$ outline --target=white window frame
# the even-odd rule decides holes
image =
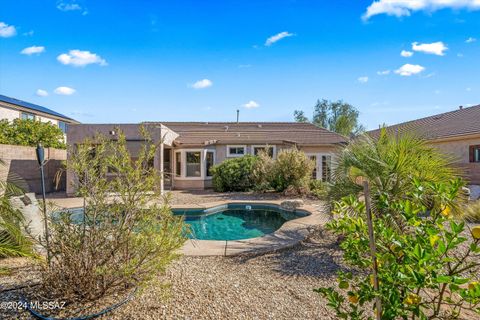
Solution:
[[[243,157],[243,156],[248,154],[247,145],[227,145],[226,148],[226,153],[227,157]],[[244,153],[240,155],[238,154],[230,154],[230,148],[242,148],[244,149]]]
[[[308,157],[312,156],[316,156],[316,162],[315,166],[316,170],[316,180],[324,181],[322,179],[323,166],[322,163],[322,156],[329,156],[331,157],[331,161],[330,166],[331,164],[331,172],[332,174],[335,167],[334,163],[335,155],[332,153],[325,152],[313,153],[307,152],[309,153],[305,153]],[[330,179],[332,178],[330,175]]]
[[[255,155],[255,148],[262,148],[266,149],[267,148],[272,148],[273,150],[273,154],[272,159],[276,159],[277,154],[276,145],[273,145],[266,144],[262,145],[252,145],[251,148],[251,154],[254,155]]]
[[[212,176],[206,176],[206,152],[213,152],[214,156],[214,164],[216,164],[216,153],[215,149],[196,149],[174,149],[173,152],[174,154],[173,169],[175,173],[174,179],[179,180],[208,180],[212,179]],[[186,174],[187,165],[186,164],[186,152],[200,152],[200,167],[201,175],[198,177],[187,177]],[[180,153],[181,159],[181,174],[180,176],[176,174],[177,166],[177,153]]]

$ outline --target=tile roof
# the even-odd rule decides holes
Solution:
[[[428,140],[432,140],[480,133],[480,105],[464,108],[460,108],[456,110],[423,118],[394,125],[387,127],[387,130],[396,134],[401,134],[407,132],[416,134]],[[378,136],[380,129],[367,132],[372,136]]]
[[[308,123],[286,122],[179,122],[157,122],[164,125],[180,135],[175,141],[180,144],[189,145],[198,145],[212,143],[219,143],[223,144],[230,143],[257,143],[261,144],[268,143],[292,143],[302,145],[328,145],[348,142],[347,138],[341,135]]]
[[[71,118],[59,113],[45,107],[41,106],[31,103],[13,98],[2,95],[0,95],[0,102],[4,102],[22,107],[28,109],[40,112],[51,115],[68,120],[75,122],[77,122],[77,121]]]

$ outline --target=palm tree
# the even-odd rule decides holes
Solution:
[[[23,193],[22,189],[17,186],[18,178],[13,182],[6,181],[5,177],[0,176],[0,258],[4,257],[21,256],[33,256],[32,243],[25,235],[23,231],[24,227],[24,218],[21,212],[12,205],[12,197],[21,196]],[[0,166],[4,166],[5,164],[0,158]]]

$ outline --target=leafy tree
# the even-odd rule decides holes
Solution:
[[[11,122],[5,119],[0,120],[0,144],[6,144],[28,146],[36,146],[39,142],[45,147],[50,147],[54,148],[65,149],[66,147],[64,135],[61,129],[57,126],[49,122],[44,122],[26,119],[16,119]]]
[[[289,192],[303,194],[309,191],[312,174],[315,165],[313,161],[308,158],[304,152],[294,148],[290,149],[285,149],[279,152],[276,160],[275,160],[271,169],[271,185],[277,192]]]
[[[454,221],[449,205],[458,198],[463,184],[456,181],[433,184],[414,181],[412,190],[406,194],[406,199],[382,200],[382,205],[374,208],[375,217],[373,223],[376,246],[376,257],[378,268],[379,291],[374,290],[372,272],[373,260],[370,254],[369,234],[366,222],[365,203],[352,196],[347,197],[336,203],[333,212],[336,219],[328,224],[328,228],[340,236],[342,249],[347,263],[363,271],[358,273],[340,272],[338,276],[338,287],[332,286],[315,290],[328,299],[328,306],[335,310],[339,319],[372,319],[371,314],[372,306],[377,296],[381,302],[381,319],[463,319],[473,317],[472,312],[480,313],[480,285],[477,278],[480,271],[480,226],[469,228],[463,221]],[[401,219],[405,228],[401,230],[390,225],[389,216],[392,212]],[[430,208],[424,204],[433,200],[434,206]],[[471,238],[465,235],[471,232]]]
[[[359,111],[355,107],[350,104],[340,100],[336,101],[331,101],[324,99],[318,100],[314,108],[313,118],[312,118],[311,122],[318,126],[346,136],[349,136],[353,134],[357,134],[364,131],[364,127],[360,124],[358,122]],[[309,122],[303,111],[295,110],[294,113],[295,121],[300,122]]]
[[[428,144],[423,140],[412,135],[404,134],[398,137],[388,133],[384,128],[378,138],[374,139],[365,134],[350,142],[351,143],[339,152],[337,160],[337,165],[333,173],[333,184],[331,188],[331,198],[338,200],[345,196],[361,194],[362,189],[357,183],[357,178],[362,177],[370,181],[373,202],[378,203],[384,199],[395,201],[401,198],[405,198],[414,188],[413,180],[417,180],[423,183],[438,183],[451,180],[458,176],[458,172],[450,165],[452,161],[449,157]]]
[[[306,116],[304,111],[299,110],[295,110],[294,113],[294,118],[296,122],[305,123],[309,122],[309,120],[307,116]]]
[[[43,286],[52,298],[61,296],[63,300],[94,300],[111,293],[115,293],[128,288],[145,285],[154,280],[159,272],[163,272],[171,261],[179,256],[178,251],[185,241],[184,232],[185,226],[181,217],[173,215],[168,203],[169,197],[161,194],[158,188],[161,178],[151,163],[158,149],[146,132],[142,132],[146,142],[133,160],[128,150],[125,135],[120,131],[117,140],[110,140],[103,136],[98,136],[92,140],[86,140],[73,149],[67,166],[77,177],[74,183],[78,196],[84,199],[83,215],[79,217],[67,210],[61,210],[52,215],[49,221],[51,235],[49,239],[50,263],[43,265]]]

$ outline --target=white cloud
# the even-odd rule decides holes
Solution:
[[[247,108],[248,109],[256,108],[260,107],[260,104],[255,101],[251,100],[250,101],[243,105],[243,107]]]
[[[0,37],[6,38],[11,37],[16,35],[16,29],[13,25],[9,25],[3,22],[0,22]]]
[[[377,71],[377,75],[386,75],[390,74],[391,71],[389,70],[380,70],[382,71]]]
[[[59,95],[71,95],[75,93],[77,91],[74,89],[69,87],[63,86],[59,87],[58,87],[54,90],[54,94],[55,93]]]
[[[464,41],[467,43],[472,43],[477,41],[477,39],[472,37],[470,37]]]
[[[462,58],[464,57],[463,53],[457,53],[457,57]]]
[[[89,51],[74,50],[70,50],[69,53],[64,53],[58,56],[57,59],[59,62],[65,65],[72,65],[78,67],[83,67],[90,64],[98,64],[102,66],[106,66],[107,64],[106,60],[102,58],[98,55]]]
[[[412,43],[412,50],[419,52],[422,52],[428,54],[432,54],[442,56],[444,55],[444,51],[448,50],[448,48],[443,42],[439,41],[439,42],[430,43],[420,44],[417,42]]]
[[[82,7],[78,4],[73,1],[72,2],[60,1],[57,5],[57,9],[61,10],[62,11],[73,11],[82,10]]]
[[[357,78],[358,82],[363,83],[367,83],[369,79],[368,76],[361,76],[363,77],[359,77],[358,80]]]
[[[24,33],[23,32],[23,36],[33,36],[34,35],[34,31],[32,30],[29,31]]]
[[[213,82],[211,80],[207,79],[203,79],[195,82],[191,87],[195,89],[204,89],[212,86],[213,84]]]
[[[400,54],[403,57],[409,57],[413,56],[414,53],[410,51],[404,50],[402,50]]]
[[[286,31],[284,31],[270,37],[265,41],[265,46],[270,46],[276,42],[284,38],[289,37],[295,36],[295,34],[294,33],[290,33]]]
[[[399,68],[400,69],[395,70],[395,73],[400,75],[403,76],[409,76],[423,72],[425,69],[424,67],[420,65],[404,64],[404,65]]]
[[[469,86],[468,88],[467,86],[466,91],[470,92],[472,90]]]
[[[36,92],[36,95],[41,97],[45,97],[48,96],[48,92],[47,91],[42,89],[38,89]]]
[[[28,55],[36,54],[39,54],[45,51],[45,47],[43,46],[33,46],[25,48],[19,53],[23,54]]]
[[[398,17],[405,16],[410,16],[411,13],[417,11],[425,11],[432,12],[437,10],[446,8],[457,9],[465,9],[476,10],[480,9],[480,0],[375,0],[370,5],[362,16],[363,20],[368,20],[370,17],[381,14],[385,14]]]

